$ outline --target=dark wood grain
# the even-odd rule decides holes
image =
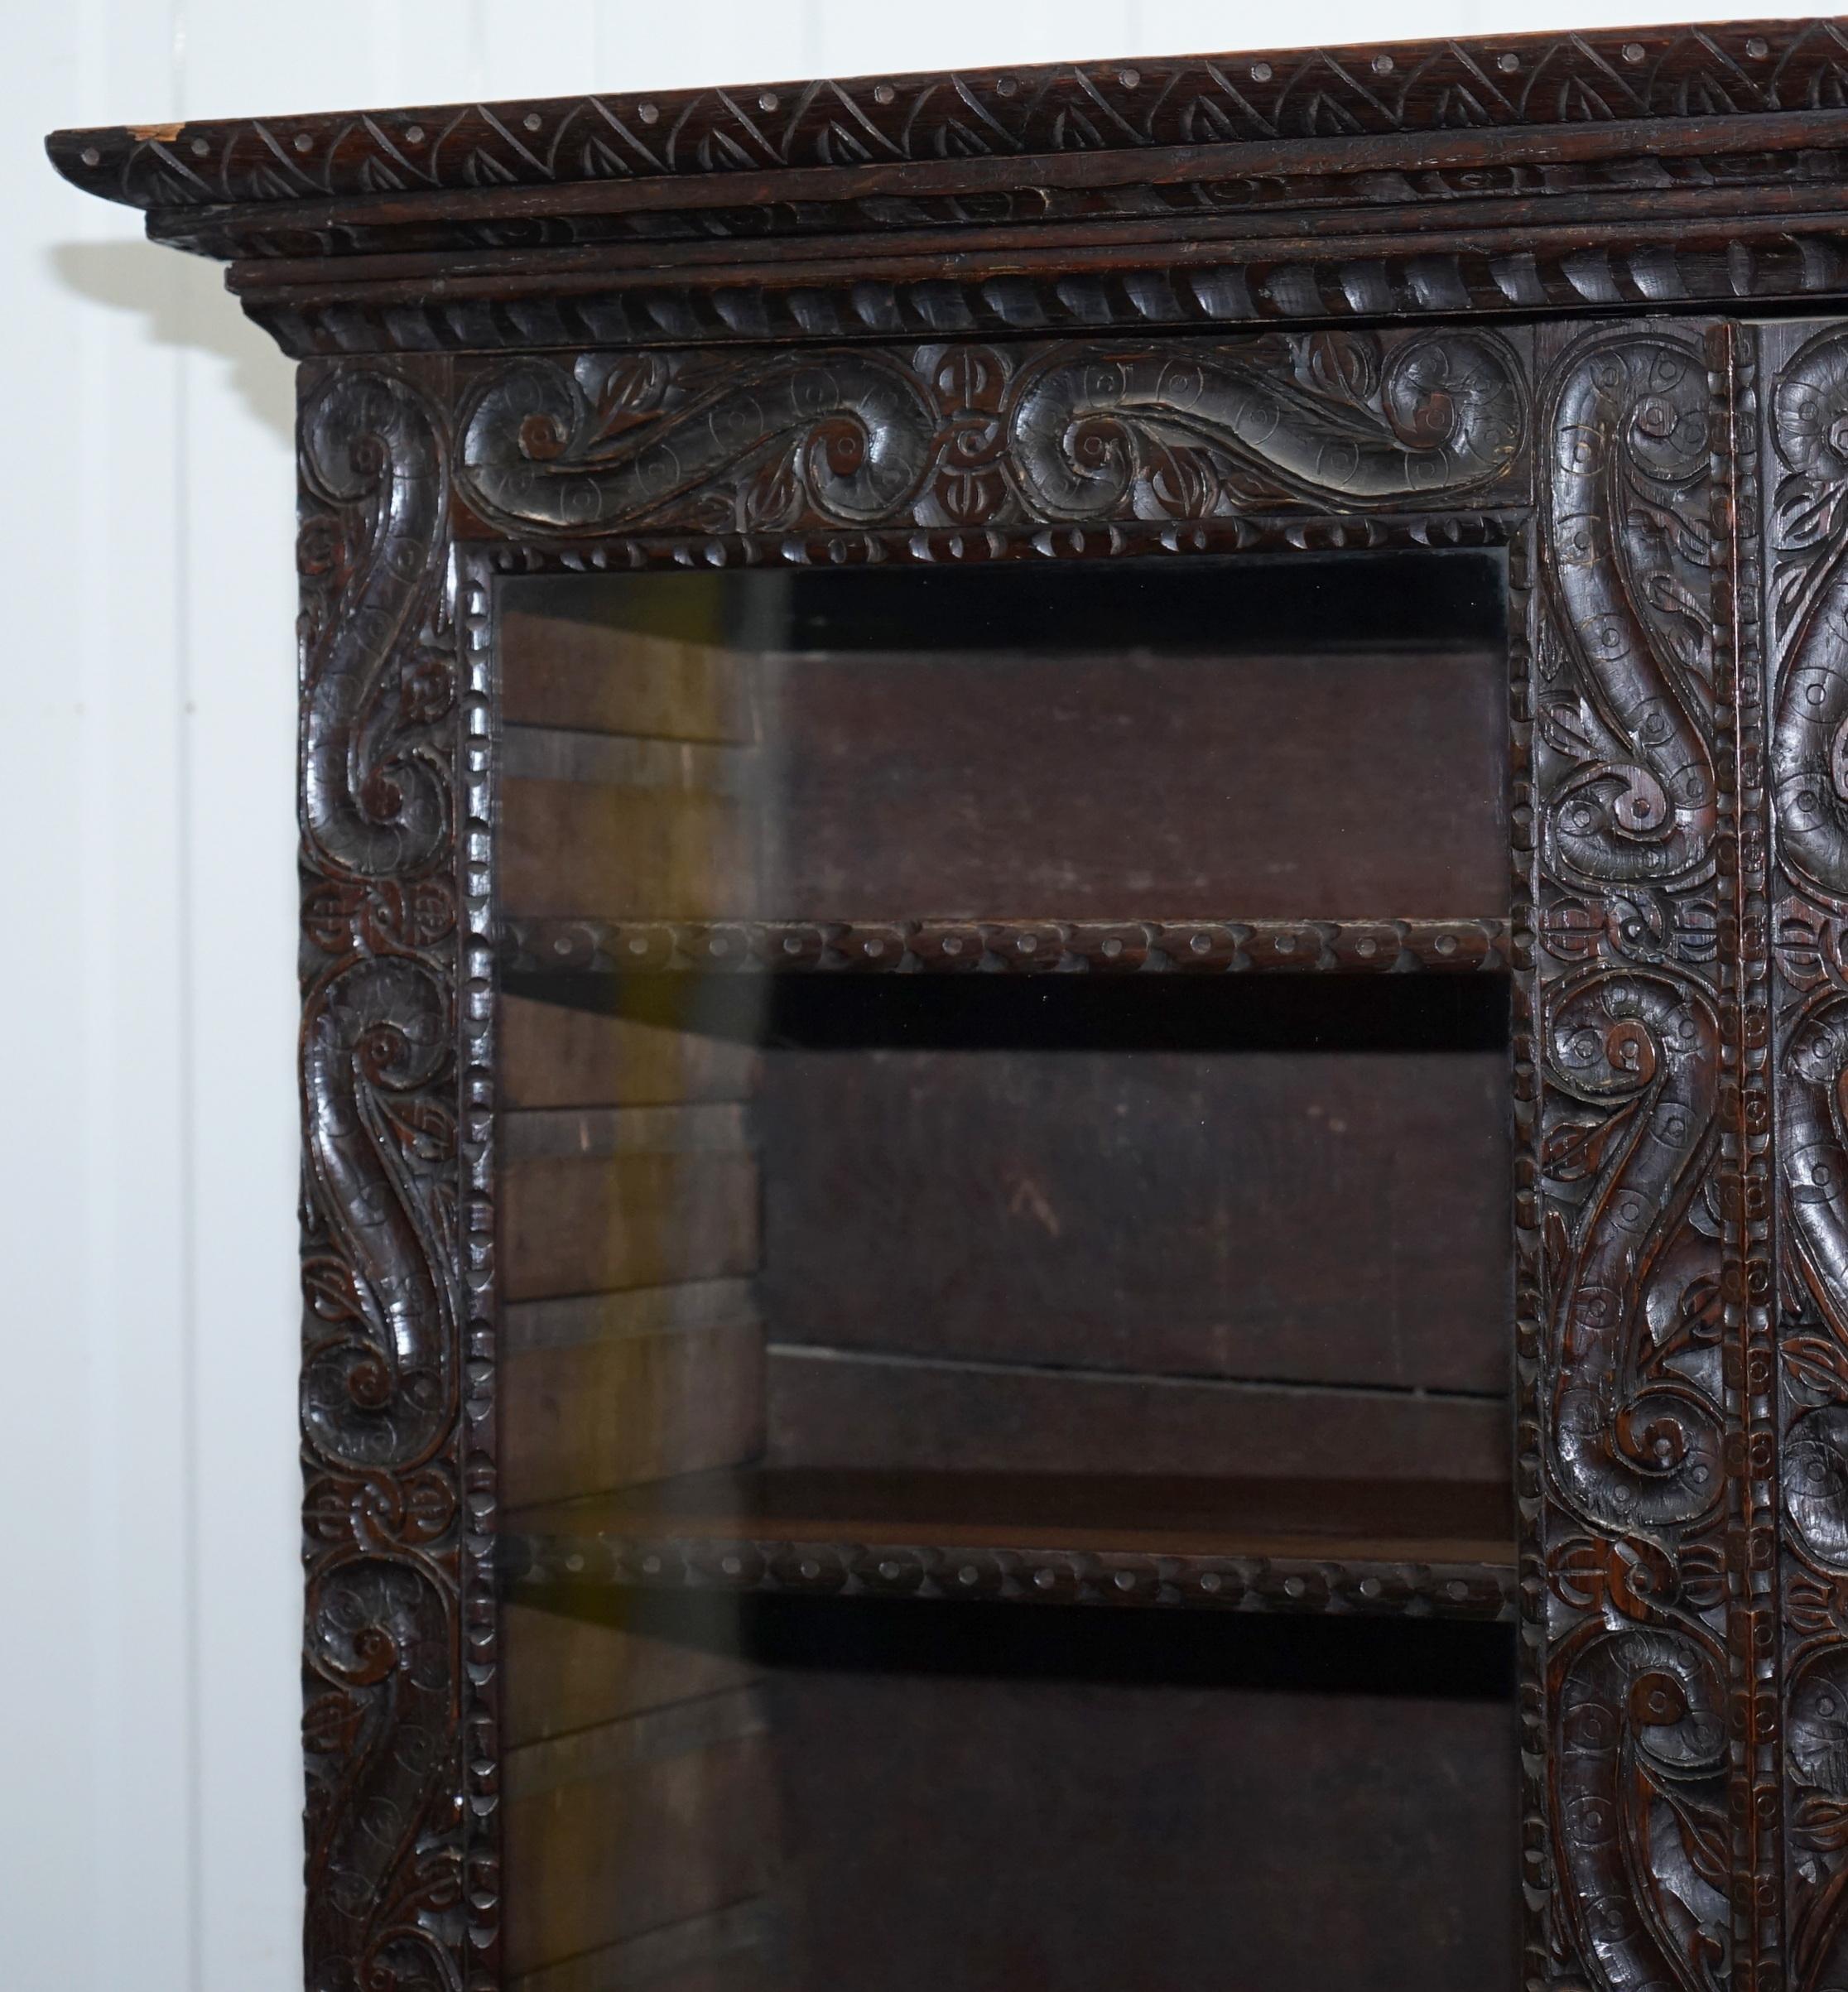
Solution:
[[[1345,1471],[1400,1478],[1499,1479],[1509,1465],[1507,1406],[1499,1396],[1276,1387],[1153,1376],[854,1355],[795,1344],[773,1343],[768,1357],[768,1431],[773,1460],[861,1468],[887,1463],[918,1470],[1132,1473],[1153,1459],[1173,1471],[1210,1475],[1239,1471],[1300,1476]]]
[[[777,1851],[776,1804],[765,1717],[758,1691],[747,1688],[719,1693],[510,1749],[503,1775],[509,1821],[508,1956],[512,1971],[531,1970],[762,1894],[772,1874]]]
[[[1330,1980],[1385,1989],[1475,1988],[1506,1982],[1514,1966],[1513,1788],[1506,1706],[1488,1702],[1254,1693],[1228,1688],[790,1672],[773,1679],[768,1702],[776,1729],[800,1983],[1008,1992],[1026,1985],[1154,1992],[1180,1981],[1259,1983],[1301,1992]],[[870,1899],[903,1916],[904,1941],[852,1905]]]
[[[754,1116],[763,1143],[765,1241],[761,1301],[778,1340],[865,1351],[1213,1377],[1331,1382],[1501,1393],[1509,1380],[1505,1055],[1493,1051],[1404,1053],[873,1050],[852,1057],[816,1049],[771,1053]],[[890,1239],[906,1239],[904,1277],[894,1280]]]

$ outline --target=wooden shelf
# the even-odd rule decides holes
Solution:
[[[510,1516],[499,1541],[503,1577],[514,1592],[604,1585],[823,1595],[1368,1614],[1507,1621],[1514,1616],[1514,1521],[1506,1489],[1470,1482],[1191,1480],[1040,1475],[888,1474],[783,1469],[692,1475]]]
[[[926,919],[846,921],[611,921],[514,916],[501,923],[501,964],[507,974],[798,972],[1066,973],[1233,972],[1388,974],[1415,970],[1499,974],[1509,970],[1509,922],[1500,918],[1065,921],[1052,918],[1004,921]]]

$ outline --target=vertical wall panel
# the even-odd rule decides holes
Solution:
[[[181,918],[193,1383],[191,1586],[195,1603],[198,1925],[195,1982],[202,1987],[285,1992],[300,1980],[299,1565],[294,1555],[301,1487],[293,1443],[299,1310],[295,1270],[296,1137],[291,1051],[295,1030],[293,380],[291,367],[224,294],[217,266],[171,257],[180,271],[174,333],[183,363],[177,562],[182,661],[179,835],[185,854]],[[236,0],[183,0],[184,41],[173,114],[207,115],[275,101],[324,105],[375,93],[365,6],[352,0],[318,8],[314,32],[293,40],[285,64]]]
[[[52,105],[99,119],[127,93],[168,92],[170,49],[166,9],[78,5],[10,21],[6,137],[9,220],[26,238],[6,255],[9,455],[6,526],[9,724],[0,729],[0,795],[10,855],[4,1025],[12,1054],[5,1152],[8,1351],[4,1409],[10,1612],[2,1668],[10,1710],[3,1836],[5,1975],[20,1986],[137,1985],[166,1992],[190,1985],[192,1923],[192,1613],[185,1579],[189,1463],[178,886],[175,477],[180,426],[179,351],[150,331],[168,320],[177,276],[140,242],[133,218],[73,201],[48,176],[36,136]]]

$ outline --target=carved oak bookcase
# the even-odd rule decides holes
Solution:
[[[79,188],[146,209],[152,237],[211,257],[300,368],[307,1983],[317,1992],[1238,1985],[1836,1992],[1848,1971],[1848,27],[1814,21],[929,76],[58,133],[51,156]]]

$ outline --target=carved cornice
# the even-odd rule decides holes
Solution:
[[[1410,132],[1484,132],[1835,108],[1848,78],[1848,36],[1826,20],[1653,28],[923,75],[59,132],[52,142],[59,168],[87,190],[144,208],[205,207],[234,202],[283,204],[313,198],[749,175],[753,171],[1121,152],[1293,139],[1324,141]]]
[[[1839,216],[1848,162],[1837,106],[1848,100],[1848,32],[1825,21],[1687,27],[893,78],[60,132],[47,141],[55,165],[84,190],[147,209],[153,237],[227,260],[246,309],[294,354],[1047,334],[1119,326],[1148,331],[1374,315],[1605,310],[1848,292],[1848,233]]]

